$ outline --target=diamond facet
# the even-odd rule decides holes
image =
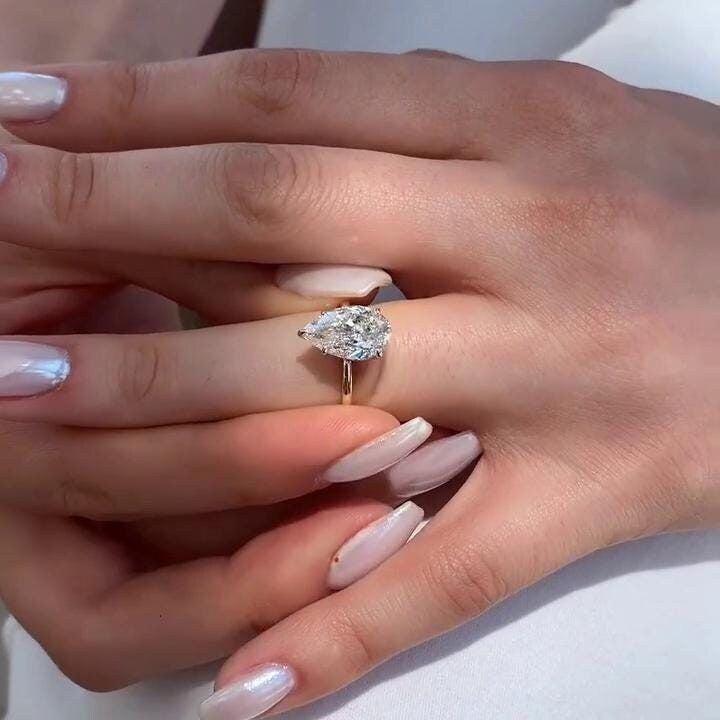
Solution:
[[[324,353],[347,360],[359,361],[381,358],[391,333],[391,326],[378,307],[354,306],[347,306],[324,312],[315,320],[307,324],[298,334]]]

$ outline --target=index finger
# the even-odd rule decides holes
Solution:
[[[30,142],[79,151],[104,151],[241,141],[308,144],[372,149],[433,158],[492,156],[494,146],[510,134],[514,94],[520,97],[532,82],[531,63],[475,63],[442,53],[394,55],[363,53],[335,53],[300,50],[244,50],[196,59],[141,65],[110,64],[43,66],[35,74],[0,73],[0,119],[49,120],[42,124],[11,125],[14,133]]]

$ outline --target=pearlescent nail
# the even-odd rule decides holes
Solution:
[[[6,155],[0,153],[0,182],[1,184],[6,177],[9,165],[8,160]]]
[[[392,512],[367,526],[347,541],[338,551],[331,562],[327,582],[329,589],[338,590],[344,588],[360,579],[380,565],[404,546],[424,517],[423,509],[411,502],[406,502]]]
[[[334,483],[351,482],[366,478],[382,471],[401,460],[422,444],[432,434],[432,426],[421,417],[417,417],[349,453],[329,467],[322,476],[323,482]]]
[[[440,486],[455,477],[480,456],[482,449],[477,436],[472,432],[468,431],[432,442],[417,450],[385,472],[385,476],[392,491],[399,498],[411,497],[431,490]]]
[[[281,664],[270,663],[254,668],[231,684],[217,691],[200,706],[200,720],[251,720],[266,712],[286,697],[295,688],[296,680],[294,672],[288,667]]]
[[[48,119],[61,108],[66,99],[68,86],[67,81],[61,78],[48,75],[24,72],[0,72],[0,121],[39,121]]]
[[[279,266],[275,280],[277,287],[305,297],[363,298],[378,289],[392,284],[392,278],[386,271],[377,268],[343,265],[299,264]]]
[[[54,389],[66,380],[70,372],[70,362],[68,353],[62,349],[43,344],[20,341],[0,340],[0,398],[18,398],[39,395]]]

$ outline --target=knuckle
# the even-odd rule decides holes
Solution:
[[[449,611],[454,620],[462,621],[479,615],[508,596],[509,592],[509,585],[503,573],[491,559],[491,553],[457,544],[444,548],[430,558],[426,566],[427,581],[439,596],[442,606]]]
[[[362,674],[383,660],[380,650],[375,648],[369,633],[359,619],[348,610],[339,608],[329,621],[329,631],[332,638],[332,647],[336,648],[342,658],[348,672],[352,675]]]
[[[120,63],[112,63],[109,69],[109,84],[115,91],[111,94],[112,104],[111,110],[113,117],[127,118],[135,113],[137,108],[142,104],[148,95],[152,66],[144,64]]]
[[[238,96],[243,105],[249,103],[265,115],[272,115],[312,100],[322,85],[321,78],[329,62],[329,55],[323,52],[306,50],[244,50],[234,54],[225,72],[223,81],[229,91],[230,96]]]
[[[92,482],[84,480],[65,471],[55,479],[54,488],[54,498],[50,498],[52,507],[64,517],[76,517],[99,521],[104,521],[118,518],[119,514],[113,498],[103,489]]]
[[[602,273],[605,278],[634,270],[636,261],[646,268],[655,255],[650,246],[654,213],[665,212],[651,200],[627,183],[618,181],[612,187],[603,182],[568,185],[545,192],[530,195],[522,201],[517,212],[534,248],[541,248],[545,257],[552,260],[554,270],[567,280],[567,272],[576,273],[581,265],[588,271]]]
[[[406,54],[430,59],[447,60],[468,60],[468,58],[459,54],[450,52],[443,50],[432,48],[419,47],[408,52]]]
[[[60,226],[71,226],[79,222],[92,204],[94,195],[98,156],[90,154],[60,153],[51,172],[49,193],[47,199],[51,216]]]
[[[157,394],[162,373],[161,369],[162,357],[159,348],[152,342],[134,342],[123,349],[119,363],[118,370],[117,386],[121,402],[128,406],[145,403]]]
[[[613,128],[621,126],[627,119],[632,108],[640,104],[632,102],[632,93],[627,86],[594,69],[581,64],[565,62],[540,63],[530,85],[529,101],[535,108],[535,118],[539,109],[548,121],[536,126],[556,141],[600,136],[611,132]]]
[[[291,215],[294,222],[299,221],[302,209],[310,205],[313,188],[318,185],[317,177],[318,171],[311,166],[312,153],[306,149],[291,146],[275,145],[236,145],[222,149],[216,162],[218,167],[214,175],[218,178],[219,192],[230,214],[231,223],[245,228],[256,229],[260,227],[275,229],[285,223]]]
[[[56,645],[48,647],[48,652],[61,671],[76,684],[92,692],[108,692],[120,689],[129,684],[130,679],[125,676],[117,662],[117,648],[113,646],[107,632],[101,628],[91,612],[87,617],[81,620],[71,633],[63,633],[61,640]]]

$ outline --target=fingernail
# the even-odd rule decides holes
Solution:
[[[381,564],[405,545],[424,516],[423,509],[411,502],[406,502],[395,510],[364,528],[345,543],[334,556],[329,570],[327,584],[330,589],[337,590],[344,588],[359,580]]]
[[[482,451],[480,443],[476,435],[468,431],[432,442],[414,452],[406,458],[387,470],[385,476],[391,489],[398,498],[411,497],[431,490],[447,482],[456,476],[471,463],[479,457]]]
[[[200,711],[200,720],[252,720],[270,709],[286,697],[295,688],[296,680],[294,672],[287,666],[279,664],[265,664],[254,669],[231,684],[218,691],[201,704]]]
[[[377,268],[342,265],[297,264],[280,266],[277,271],[275,280],[277,287],[305,297],[363,298],[375,290],[392,284],[392,278],[386,271]]]
[[[33,121],[46,120],[59,110],[65,101],[67,93],[67,81],[61,78],[41,74],[22,72],[1,72],[0,77],[0,121]]]
[[[68,353],[62,349],[42,344],[18,341],[10,341],[2,340],[0,344],[0,398],[18,398],[39,395],[57,387],[66,380],[70,372],[70,362]]]
[[[384,470],[404,458],[421,445],[432,434],[432,426],[420,416],[405,423],[365,445],[358,448],[337,461],[324,472],[322,480],[329,483],[337,483],[350,482],[369,477]]]
[[[9,164],[6,155],[0,152],[0,184],[4,180],[7,174]]]

